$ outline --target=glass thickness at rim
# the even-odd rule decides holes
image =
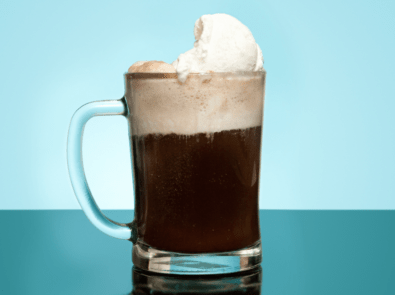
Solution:
[[[201,73],[188,73],[187,81],[189,77],[200,77],[205,78],[205,77],[209,78],[213,77],[224,78],[251,77],[251,78],[255,77],[259,77],[266,76],[266,71],[253,72],[247,71],[241,71],[237,72],[223,72]],[[177,73],[170,73],[148,72],[136,72],[132,73],[125,73],[124,75],[126,79],[178,79]]]

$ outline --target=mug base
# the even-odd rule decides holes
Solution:
[[[137,242],[133,247],[132,254],[132,260],[135,267],[152,272],[165,274],[186,275],[199,275],[222,274],[241,272],[249,270],[259,266],[262,260],[262,254],[261,243],[260,240],[249,247],[234,251],[227,252],[207,253],[201,253],[197,254],[191,253],[181,253],[159,250],[142,243]]]

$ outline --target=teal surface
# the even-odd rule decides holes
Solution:
[[[395,211],[273,211],[262,210],[260,216],[263,251],[261,294],[395,294]],[[56,211],[0,211],[0,294],[131,294],[133,287],[132,280],[131,243],[107,237],[92,226],[80,210],[60,210]],[[109,217],[121,222],[130,222],[133,217],[133,211],[105,211]]]

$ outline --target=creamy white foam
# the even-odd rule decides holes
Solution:
[[[195,22],[194,32],[195,38],[194,48],[184,53],[179,55],[178,59],[172,63],[176,70],[180,81],[184,83],[189,73],[222,72],[253,71],[263,71],[263,59],[262,52],[249,29],[237,19],[227,14],[215,14],[211,15],[204,15]]]
[[[172,78],[164,78],[150,79],[127,76],[126,86],[127,90],[126,94],[131,118],[131,127],[134,135],[155,134],[167,134],[172,133],[188,135],[199,133],[211,133],[226,130],[250,128],[262,125],[263,110],[264,78],[262,73],[248,73],[239,75],[233,74],[189,75],[185,83],[180,83],[174,73]]]
[[[224,130],[241,129],[259,126],[262,124],[264,87],[263,60],[262,53],[249,29],[234,17],[224,14],[204,15],[196,21],[194,31],[196,41],[194,48],[181,55],[171,65],[160,61],[143,61],[137,62],[129,68],[129,73],[173,73],[163,75],[162,78],[151,78],[155,74],[127,75],[126,86],[127,90],[126,95],[131,117],[131,127],[135,135],[172,133],[188,135],[198,133],[212,133]],[[243,71],[248,73],[242,74],[235,74]],[[226,75],[220,72],[229,72]]]

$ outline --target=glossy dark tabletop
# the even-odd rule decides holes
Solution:
[[[59,210],[55,211],[0,211],[0,294],[190,294],[193,290],[199,294],[368,294],[395,294],[395,211],[290,211],[260,210],[261,235],[263,250],[263,261],[260,269],[237,276],[188,278],[184,277],[154,275],[134,270],[131,260],[132,243],[111,238],[98,231],[86,218],[82,211]],[[133,211],[115,211],[106,211],[107,216],[119,222],[130,222],[133,217]]]

